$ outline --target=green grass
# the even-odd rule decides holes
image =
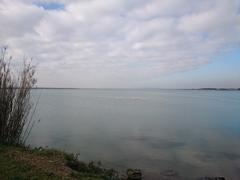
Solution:
[[[88,163],[80,162],[76,155],[70,154],[60,151],[52,149],[47,149],[39,148],[31,149],[24,147],[20,147],[0,145],[0,180],[30,180],[61,179],[100,180],[116,180],[120,179],[117,172],[115,170],[102,168],[100,163],[96,164],[92,162]]]

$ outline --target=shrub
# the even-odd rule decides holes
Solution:
[[[23,67],[19,75],[16,79],[13,69],[11,65],[11,57],[7,58],[6,52],[6,48],[3,48],[0,57],[0,143],[9,144],[20,144],[25,142],[33,126],[32,113],[31,109],[33,108],[33,104],[30,101],[30,91],[37,81],[34,77],[35,71],[35,67],[28,63],[24,62]]]

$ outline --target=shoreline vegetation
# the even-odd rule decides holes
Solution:
[[[24,61],[23,65],[18,74],[11,64],[12,57],[7,55],[7,48],[2,48],[0,56],[0,144],[12,144],[10,145],[24,144],[29,136],[33,126],[34,125],[33,116],[35,112],[37,103],[32,103],[30,99],[31,94],[30,93],[31,89],[33,88],[37,81],[35,77],[35,67],[29,62]]]
[[[140,169],[127,169],[125,173],[120,173],[116,170],[111,168],[109,169],[104,167],[101,162],[95,162],[91,161],[87,163],[79,160],[79,155],[67,153],[56,149],[42,148],[43,147],[35,148],[31,148],[26,146],[20,145],[15,146],[9,145],[0,145],[0,179],[3,180],[67,180],[140,180],[144,179],[148,180],[148,178],[144,178]],[[155,178],[153,179],[166,180],[228,180],[224,177],[208,177],[192,178],[192,179],[179,176],[178,173],[173,170],[168,170],[164,172],[163,171],[161,177]]]
[[[0,145],[0,179],[14,179],[18,180],[33,179],[39,180],[46,179],[64,179],[103,180],[141,180],[141,170],[133,170],[129,169],[125,175],[120,175],[116,170],[103,168],[101,162],[94,163],[94,162],[85,163],[78,160],[78,154],[71,154],[61,151],[55,149],[41,148],[43,147],[35,148],[31,148],[24,146],[18,146]]]

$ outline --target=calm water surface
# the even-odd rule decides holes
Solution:
[[[163,172],[171,169],[177,172],[181,177],[218,176],[224,176],[233,180],[240,180],[240,91],[211,91],[183,90],[97,90],[85,89],[72,90],[50,89],[48,90],[33,90],[33,94],[35,98],[40,95],[40,99],[36,116],[42,120],[35,125],[29,140],[30,144],[34,146],[45,146],[62,149],[69,152],[80,153],[80,159],[85,160],[101,160],[105,166],[123,170],[127,168],[139,168],[143,170],[145,179],[158,179]]]

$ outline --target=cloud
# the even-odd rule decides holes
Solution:
[[[240,4],[239,0],[204,0],[200,1],[182,0],[131,0],[86,0],[76,1],[18,0],[9,1],[5,0],[0,0],[0,40],[2,45],[8,45],[17,58],[23,54],[33,57],[38,65],[39,85],[52,86],[97,87],[135,87],[142,86],[150,80],[167,74],[194,69],[210,62],[211,58],[220,52],[230,50],[234,47],[239,45],[240,39],[240,16],[239,12]],[[53,3],[50,8],[44,8],[44,4]]]

